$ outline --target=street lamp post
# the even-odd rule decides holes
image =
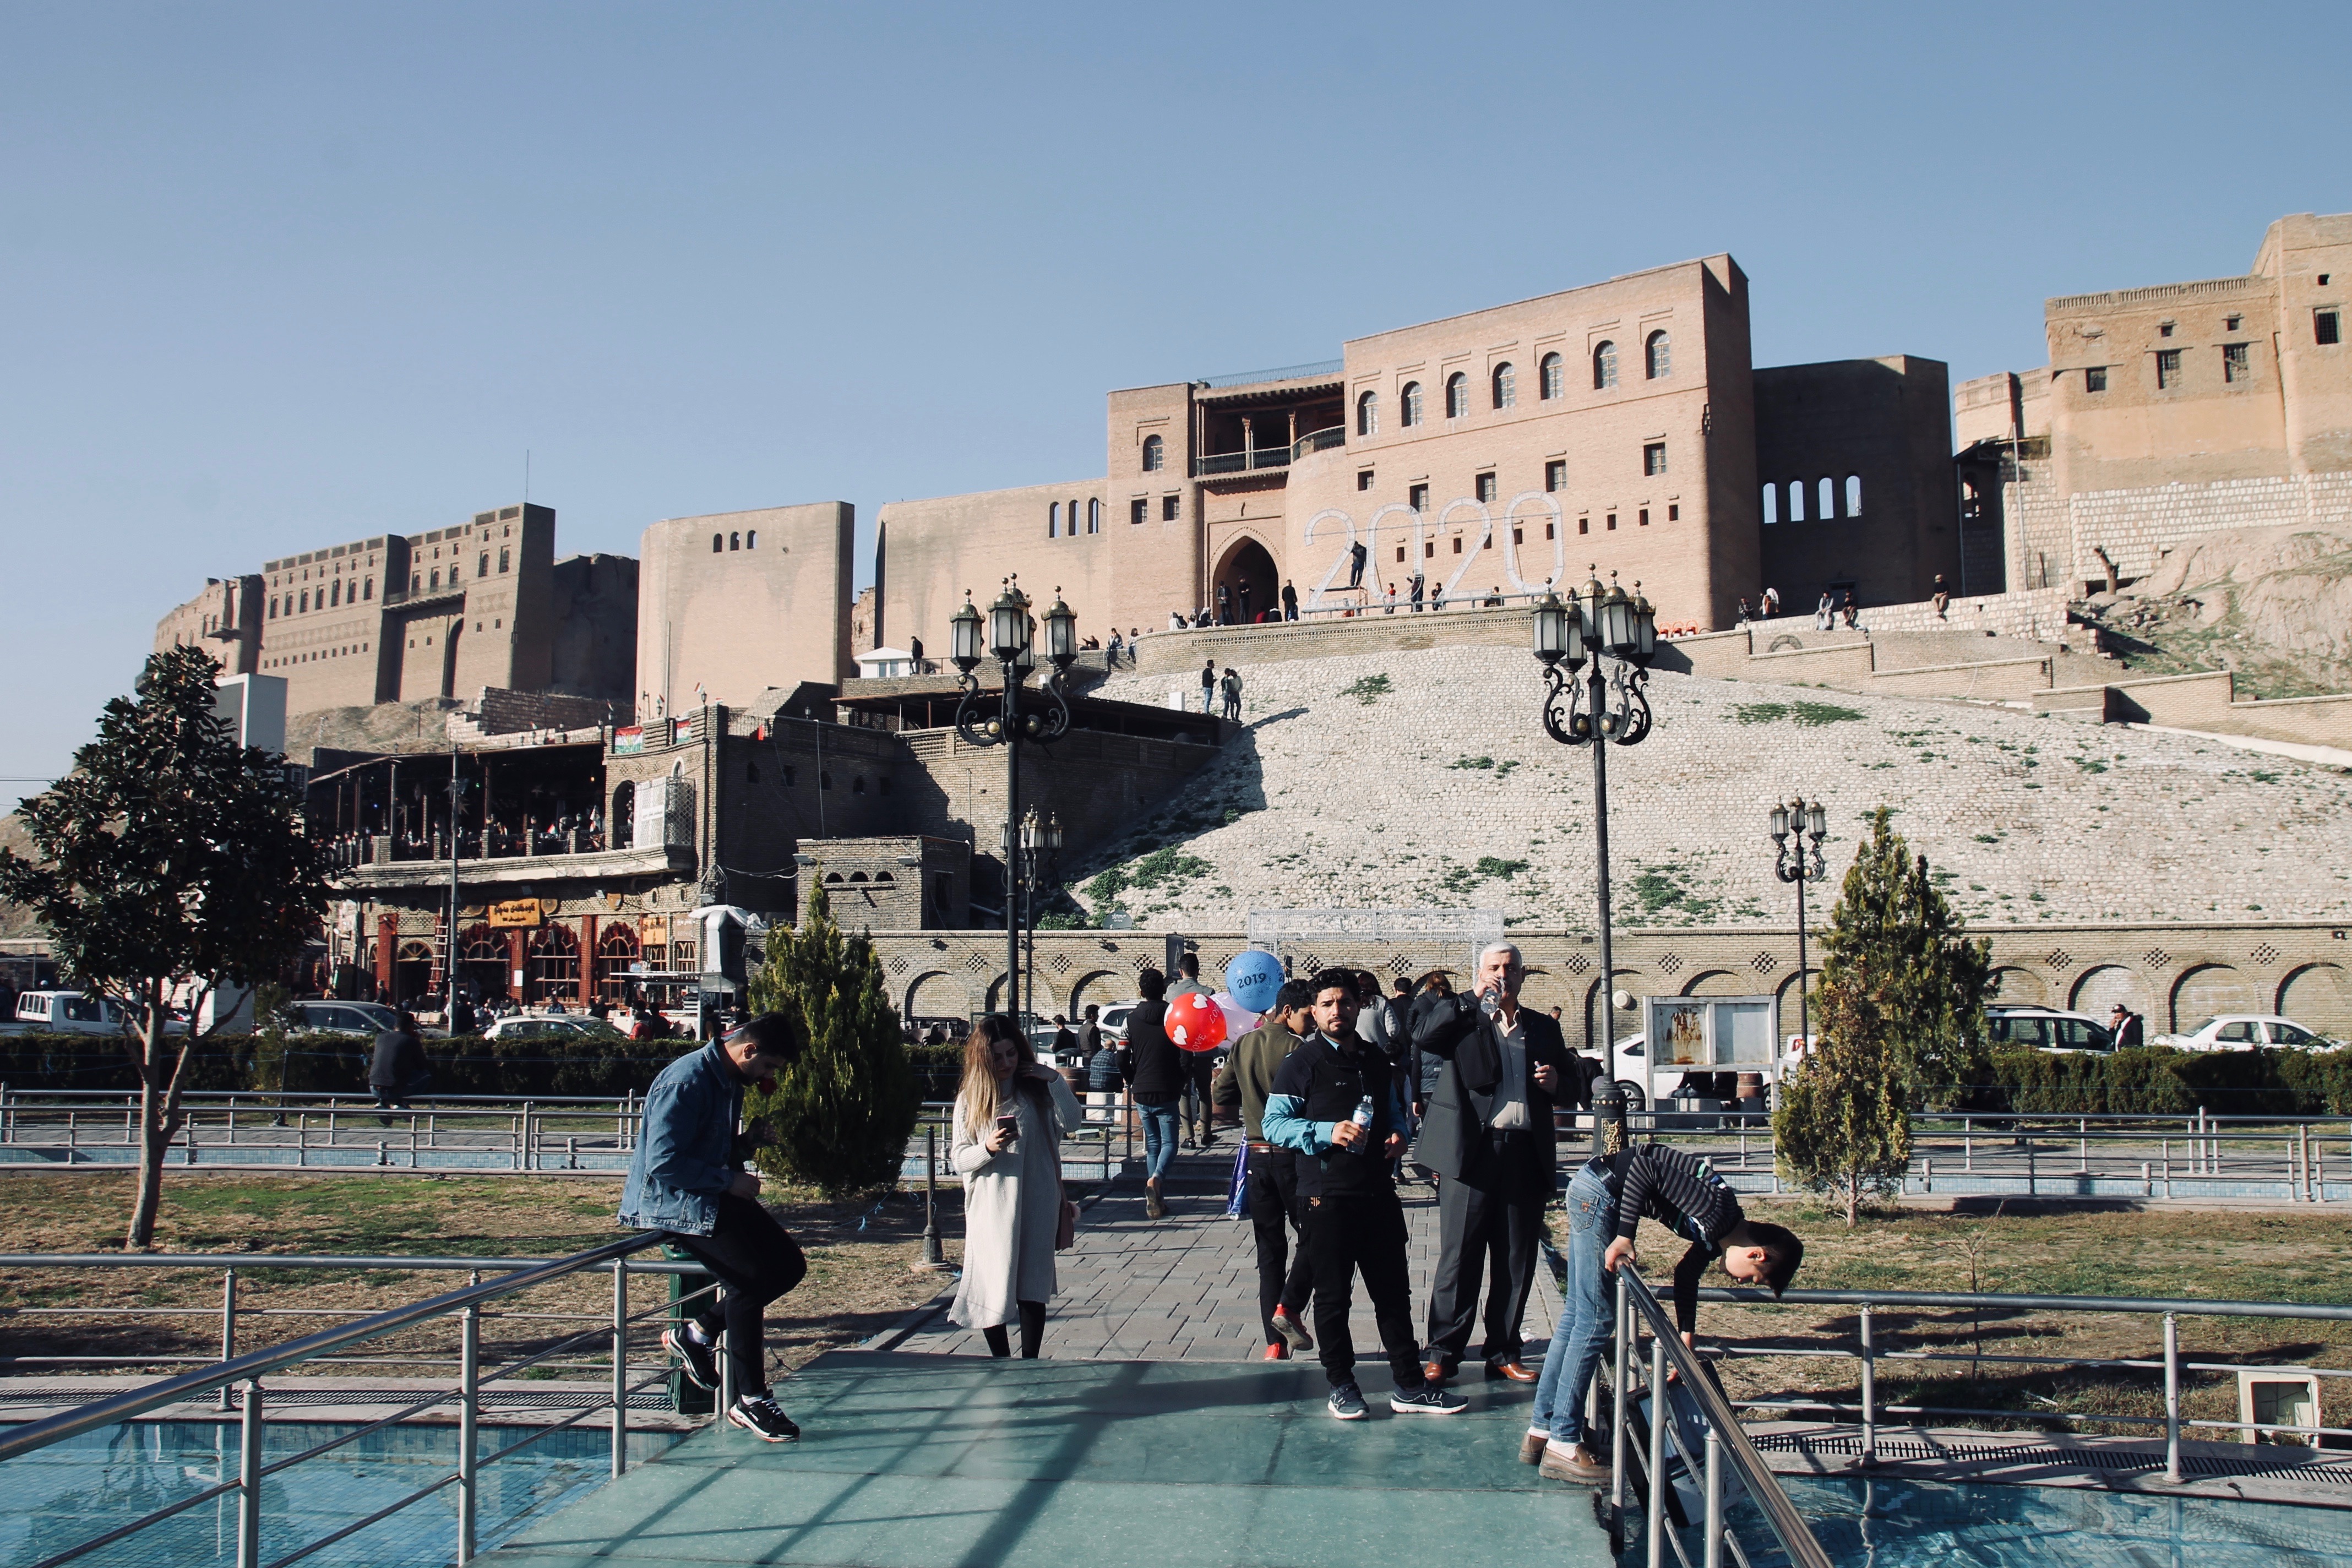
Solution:
[[[1603,1098],[1620,1101],[1614,1115],[1622,1125],[1614,1030],[1614,980],[1608,841],[1607,752],[1610,743],[1629,747],[1646,738],[1654,722],[1644,689],[1655,639],[1654,612],[1638,590],[1630,595],[1613,582],[1604,589],[1596,569],[1582,591],[1563,601],[1548,588],[1534,602],[1534,653],[1542,664],[1549,689],[1543,710],[1544,727],[1554,742],[1571,746],[1591,745],[1592,755],[1599,926],[1607,1077],[1595,1106],[1596,1143],[1602,1142]]]
[[[981,747],[1003,745],[1007,758],[1005,818],[1008,837],[1004,912],[1007,956],[1005,1012],[1018,1020],[1021,1000],[1020,856],[1013,832],[1020,819],[1018,743],[1023,739],[1047,745],[1066,732],[1071,715],[1060,686],[1076,656],[1075,615],[1059,595],[1044,617],[1047,656],[1054,670],[1032,693],[1023,684],[1024,675],[1034,668],[1031,603],[1019,588],[1016,576],[1009,577],[984,618],[967,595],[967,602],[950,620],[950,647],[963,690],[955,719],[956,731],[966,743]],[[990,714],[975,672],[984,656],[993,658],[1002,668],[1003,689],[996,713]]]
[[[1798,982],[1801,1015],[1800,1035],[1810,1050],[1811,1043],[1806,975],[1808,967],[1805,889],[1808,882],[1820,879],[1826,872],[1821,847],[1826,833],[1826,810],[1822,803],[1796,797],[1785,805],[1774,805],[1769,815],[1769,835],[1776,847],[1776,872],[1781,882],[1796,884],[1797,895],[1799,960]]]
[[[1008,820],[1003,836],[1007,864],[1021,900],[1021,926],[1023,936],[1024,990],[1034,1001],[1034,933],[1037,921],[1036,898],[1049,882],[1065,837],[1056,813],[1041,817],[1034,805],[1018,824],[1018,831]]]

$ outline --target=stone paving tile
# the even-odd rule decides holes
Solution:
[[[1256,1310],[1254,1237],[1247,1220],[1227,1220],[1219,1199],[1181,1194],[1171,1197],[1170,1218],[1159,1223],[1144,1218],[1140,1188],[1121,1184],[1094,1202],[1079,1226],[1076,1247],[1060,1260],[1061,1292],[1051,1305],[1043,1352],[1047,1358],[1247,1361],[1262,1355]],[[1428,1289],[1436,1252],[1436,1206],[1428,1186],[1403,1188],[1416,1331],[1425,1331]],[[948,1322],[943,1309],[898,1348],[915,1353],[986,1354],[982,1337]],[[1531,1342],[1549,1338],[1559,1297],[1548,1273],[1539,1268],[1524,1332]],[[1349,1320],[1360,1359],[1377,1359],[1378,1335],[1359,1284]]]

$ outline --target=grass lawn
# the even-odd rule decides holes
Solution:
[[[331,1174],[172,1173],[166,1175],[157,1251],[252,1254],[238,1268],[239,1352],[253,1350],[463,1285],[465,1274],[441,1271],[269,1269],[268,1253],[556,1257],[614,1240],[618,1181]],[[0,1268],[0,1350],[16,1375],[187,1370],[153,1356],[218,1357],[222,1274],[203,1270]],[[809,1277],[768,1315],[771,1362],[781,1371],[875,1333],[938,1289],[940,1279],[908,1268],[920,1254],[920,1195],[858,1205],[829,1205],[814,1192],[768,1184],[762,1197],[809,1256]],[[119,1252],[132,1184],[126,1173],[0,1175],[0,1201],[11,1215],[6,1249],[21,1253]],[[530,1352],[611,1318],[611,1276],[578,1274],[484,1310],[484,1363]],[[450,1375],[415,1357],[454,1358],[457,1333],[452,1319],[356,1349],[339,1374],[407,1377]],[[632,1311],[659,1301],[667,1283],[653,1277],[631,1283]],[[657,1355],[658,1316],[638,1325],[632,1357]],[[65,1355],[122,1357],[110,1365],[62,1366],[19,1359]],[[961,1236],[952,1190],[942,1194],[942,1235]],[[121,1309],[198,1309],[193,1315],[123,1316]],[[579,1380],[601,1375],[584,1367],[543,1374]],[[71,1315],[26,1314],[26,1308],[71,1308]],[[593,1343],[558,1362],[594,1360]]]
[[[1758,1215],[1790,1226],[1808,1244],[1798,1288],[2121,1296],[2352,1304],[2352,1215],[2251,1211],[2155,1211],[1969,1215],[1907,1209],[1866,1216],[1850,1231],[1841,1216],[1804,1204],[1758,1205]],[[1904,1309],[1874,1311],[1879,1404],[1997,1409],[2023,1415],[2162,1414],[2160,1369],[2060,1369],[1989,1359],[2048,1355],[2161,1361],[2161,1317],[2017,1312],[1989,1314]],[[2182,1315],[2178,1328],[2183,1362],[2352,1367],[2352,1324]],[[1853,1310],[1701,1304],[1700,1342],[1747,1350],[1856,1347],[1858,1321]],[[1859,1400],[1859,1372],[1853,1362],[1743,1353],[1719,1363],[1735,1397]],[[2238,1419],[2234,1377],[2207,1371],[2184,1377],[2184,1408],[2190,1418]],[[1646,1224],[1639,1240],[1645,1274],[1664,1294],[1685,1245],[1660,1227]],[[2352,1382],[2323,1382],[2324,1421],[2352,1426]],[[2081,1431],[2146,1435],[2149,1427],[2084,1422]],[[1922,1363],[1887,1354],[1922,1351],[1969,1359]],[[1969,1425],[1961,1417],[1934,1415],[1932,1425]],[[1706,1283],[1729,1284],[1717,1269]]]

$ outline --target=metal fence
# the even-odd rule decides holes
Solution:
[[[457,1489],[455,1562],[464,1564],[475,1557],[480,1470],[600,1412],[610,1412],[612,1477],[625,1472],[630,1401],[668,1376],[667,1368],[636,1384],[630,1383],[629,1335],[633,1325],[717,1289],[714,1284],[632,1313],[627,1290],[632,1275],[699,1273],[699,1265],[628,1259],[661,1239],[659,1233],[638,1233],[563,1258],[345,1258],[187,1255],[0,1255],[0,1268],[225,1268],[222,1359],[199,1369],[0,1433],[0,1464],[75,1436],[216,1393],[222,1409],[241,1408],[238,1474],[119,1526],[102,1530],[28,1568],[55,1568],[222,1496],[236,1497],[236,1568],[264,1568],[261,1498],[269,1479],[364,1437],[452,1404],[457,1406],[457,1458],[453,1469],[379,1510],[268,1560],[266,1568],[284,1568],[449,1488]],[[351,1359],[338,1354],[424,1324],[453,1319],[459,1328],[455,1385],[293,1455],[264,1462],[264,1378],[303,1364]],[[235,1268],[464,1270],[474,1276],[465,1287],[242,1356],[233,1354],[238,1316]],[[579,1410],[486,1456],[478,1453],[482,1387],[593,1346],[603,1346],[610,1390]],[[485,1372],[480,1360],[484,1306],[582,1272],[602,1268],[613,1274],[610,1319]],[[722,1335],[720,1407],[733,1399]],[[501,1267],[514,1271],[485,1282],[479,1271]],[[581,1321],[571,1314],[537,1314],[541,1319]],[[415,1363],[427,1358],[403,1354],[393,1359]]]

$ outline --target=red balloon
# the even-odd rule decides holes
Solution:
[[[1211,1051],[1227,1039],[1227,1026],[1223,1009],[1207,994],[1189,993],[1175,999],[1169,1006],[1164,1026],[1171,1040],[1183,1050],[1198,1053]]]

